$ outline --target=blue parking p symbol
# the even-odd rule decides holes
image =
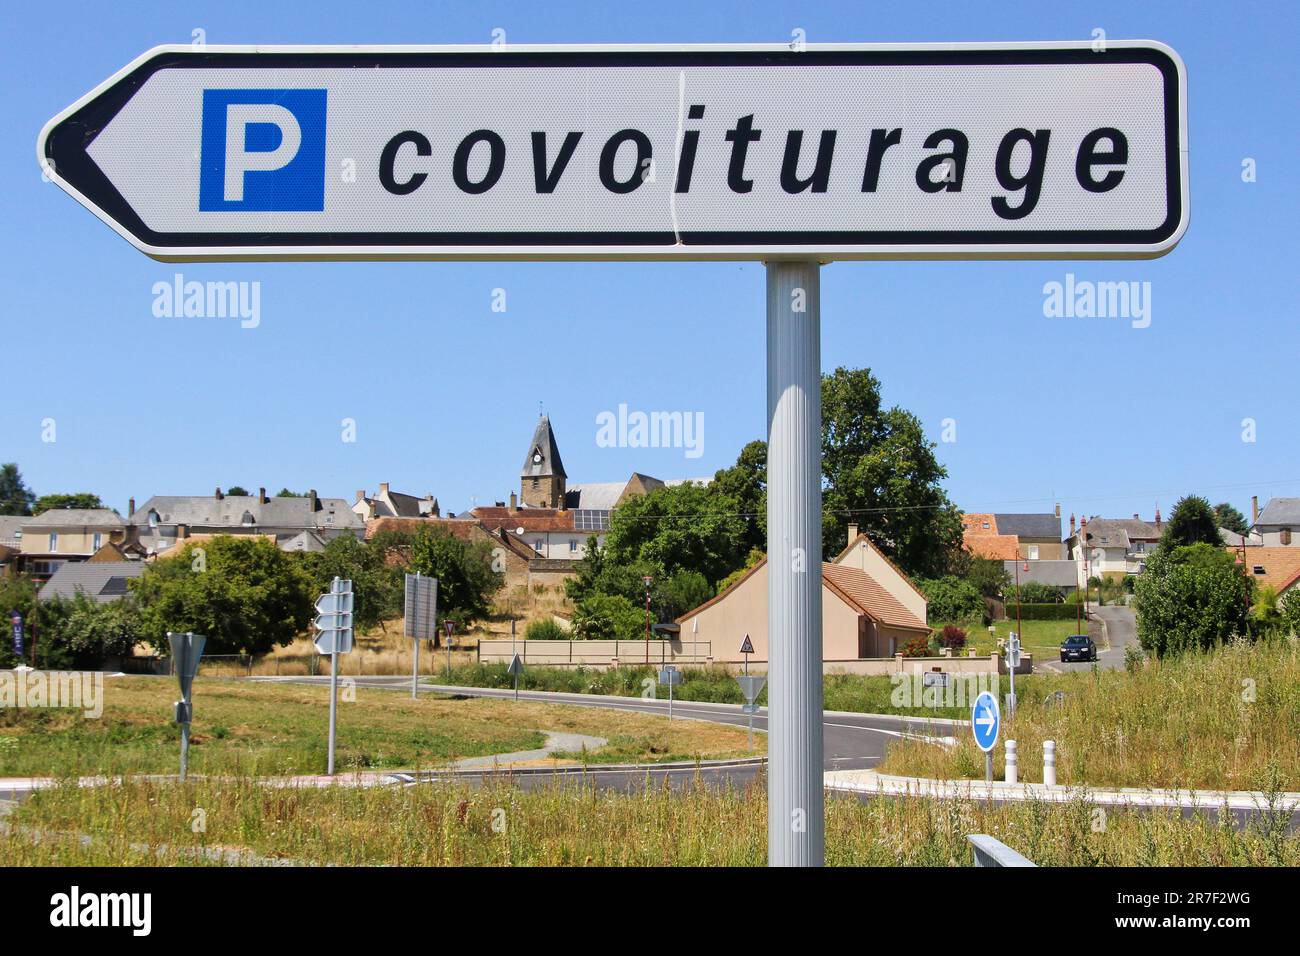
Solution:
[[[203,91],[199,196],[199,211],[324,211],[326,89],[209,89]]]

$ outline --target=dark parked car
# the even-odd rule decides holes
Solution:
[[[1097,648],[1095,643],[1088,635],[1071,635],[1060,645],[1060,658],[1061,662],[1074,661],[1097,661]]]

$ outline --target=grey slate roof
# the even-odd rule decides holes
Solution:
[[[310,512],[310,499],[303,497],[273,497],[263,504],[257,496],[227,496],[220,499],[210,496],[153,496],[131,515],[134,523],[147,530],[149,511],[157,511],[160,525],[185,524],[191,528],[298,529],[309,530],[341,529],[364,531],[364,522],[342,498],[319,498],[316,512]],[[251,523],[244,522],[245,513],[251,518]]]
[[[21,544],[20,532],[25,523],[31,519],[27,516],[0,515],[0,544],[16,547]]]
[[[1158,540],[1161,536],[1161,530],[1149,522],[1131,519],[1109,519],[1094,517],[1089,519],[1086,530],[1092,537],[1091,543],[1096,546],[1100,538],[1109,537],[1113,543],[1107,546],[1118,546],[1120,534],[1124,536],[1126,546],[1130,540]]]
[[[1270,499],[1256,521],[1256,527],[1267,526],[1287,526],[1300,528],[1300,498],[1294,497],[1283,498],[1276,497]]]
[[[996,513],[994,517],[999,535],[1016,535],[1021,537],[1061,539],[1061,519],[1053,513],[1040,514],[1036,513]]]
[[[610,483],[591,483],[569,485],[566,494],[566,506],[570,509],[600,510],[607,511],[612,510],[625,489],[628,482],[614,482]]]
[[[547,477],[552,476],[567,477],[559,453],[557,444],[548,417],[542,414],[528,448],[521,472],[521,477]],[[541,462],[533,462],[534,453],[540,453],[542,458]]]
[[[22,528],[70,528],[75,527],[124,528],[124,521],[118,514],[110,509],[100,508],[98,509],[51,509],[39,515],[23,519]]]
[[[1078,567],[1075,561],[1049,559],[1024,562],[1010,561],[1003,561],[1005,569],[1015,581],[1016,565],[1020,563],[1019,576],[1021,584],[1034,582],[1057,587],[1076,588],[1078,583]],[[1030,571],[1024,571],[1027,565]]]
[[[94,563],[90,562],[67,562],[61,565],[39,591],[39,600],[47,601],[56,596],[71,600],[79,590],[98,603],[107,603],[120,598],[127,592],[126,582],[143,574],[145,569],[144,561]]]

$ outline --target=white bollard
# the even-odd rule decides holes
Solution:
[[[1043,781],[1045,786],[1055,786],[1057,782],[1056,775],[1056,745],[1054,741],[1050,740],[1044,740],[1044,764]]]
[[[1005,746],[1005,759],[1006,783],[1018,783],[1017,744],[1015,740],[1007,740]]]

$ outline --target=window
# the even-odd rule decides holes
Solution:
[[[1028,558],[1032,560],[1037,560],[1039,557],[1039,545],[1028,545]]]
[[[543,551],[543,542],[540,538],[534,540],[533,545],[535,550],[537,554],[541,555]]]
[[[540,480],[537,478],[531,478],[531,489],[535,490],[539,489],[540,485]]]
[[[1264,575],[1266,572],[1264,566],[1256,565],[1253,568],[1253,573],[1256,575]]]
[[[100,550],[102,543],[102,533],[94,533],[92,539],[92,550],[96,551]]]
[[[58,549],[58,535],[56,531],[48,534],[48,551],[51,553],[56,553]]]
[[[1291,545],[1292,541],[1292,532],[1290,527],[1281,528],[1279,538],[1282,545],[1287,546]]]
[[[577,539],[569,539],[569,549],[570,553],[576,553],[578,550],[578,543]]]

